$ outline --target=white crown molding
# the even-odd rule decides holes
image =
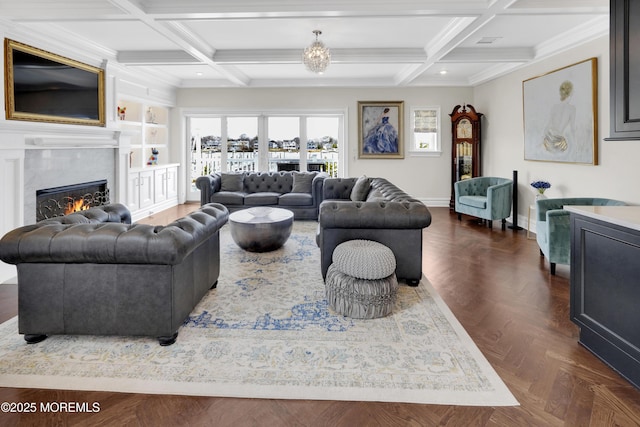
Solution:
[[[599,16],[585,22],[581,25],[554,38],[546,42],[542,43],[536,47],[536,59],[544,58],[592,40],[609,34],[609,16]]]
[[[469,79],[468,84],[472,86],[476,86],[494,79],[504,75],[517,69],[525,65],[525,62],[511,62],[507,63],[500,63],[473,75]]]

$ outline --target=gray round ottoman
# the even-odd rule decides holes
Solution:
[[[336,312],[345,316],[360,319],[369,319],[387,316],[391,313],[397,292],[398,284],[395,273],[396,261],[393,252],[387,247],[380,243],[368,240],[351,240],[338,245],[333,252],[332,262],[327,272],[325,283],[326,296],[329,304]]]

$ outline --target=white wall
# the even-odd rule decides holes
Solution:
[[[347,175],[354,177],[363,175],[386,178],[413,196],[424,201],[431,206],[448,206],[451,189],[451,128],[449,114],[457,104],[472,103],[473,88],[448,87],[444,88],[418,88],[265,88],[180,89],[177,95],[177,107],[173,116],[172,137],[174,141],[185,140],[184,124],[176,126],[182,111],[207,108],[216,109],[264,111],[327,110],[347,110],[347,138],[346,145],[348,152]],[[358,123],[358,101],[404,101],[405,158],[380,160],[358,159]],[[414,157],[409,155],[410,137],[410,112],[412,107],[422,107],[441,106],[442,155],[438,157]]]
[[[526,221],[520,226],[526,226],[527,207],[534,202],[534,192],[529,185],[531,181],[541,179],[549,181],[553,186],[545,193],[549,198],[586,196],[618,199],[634,204],[640,204],[640,190],[638,186],[638,159],[640,155],[640,141],[603,141],[609,134],[609,38],[606,36],[474,88],[474,107],[485,114],[483,146],[483,175],[511,177],[514,170],[518,170],[519,214]],[[598,133],[599,161],[597,166],[550,162],[524,161],[524,148],[522,85],[523,81],[593,57],[598,60]]]

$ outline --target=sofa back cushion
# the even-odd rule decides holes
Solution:
[[[235,192],[240,192],[243,190],[243,186],[244,174],[240,173],[221,173],[221,186],[220,191]]]
[[[312,190],[312,186],[313,180],[317,174],[317,172],[301,172],[293,171],[293,186],[291,192],[294,193],[304,193],[311,194]]]
[[[282,194],[291,192],[293,188],[293,174],[290,172],[286,172],[266,172],[246,173],[244,176],[244,190],[246,193],[267,192],[278,193]]]
[[[370,184],[371,180],[365,174],[357,179],[353,187],[349,198],[353,201],[363,201],[367,200],[367,196],[370,190]]]

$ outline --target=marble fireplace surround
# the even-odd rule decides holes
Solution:
[[[111,190],[115,183],[115,173],[116,153],[114,148],[62,148],[60,149],[50,149],[26,150],[24,164],[25,175],[24,212],[24,218],[25,224],[35,223],[36,219],[36,194],[37,190],[83,183],[92,181],[107,180],[107,187]]]
[[[108,183],[110,201],[124,203],[127,199],[127,178],[129,170],[129,156],[131,144],[131,135],[114,128],[102,127],[24,123],[0,120],[0,201],[0,236],[19,226],[36,223],[36,190],[106,179]],[[0,284],[15,277],[15,266],[0,262]]]
[[[54,125],[43,125],[42,131],[38,132],[33,124],[25,125],[5,122],[5,127],[0,121],[0,162],[2,166],[3,181],[0,185],[0,195],[12,202],[13,210],[5,212],[5,221],[0,221],[0,233],[19,226],[34,223],[36,219],[36,191],[42,189],[76,184],[107,179],[111,202],[121,202],[126,199],[126,188],[131,137],[118,130],[93,127]]]

